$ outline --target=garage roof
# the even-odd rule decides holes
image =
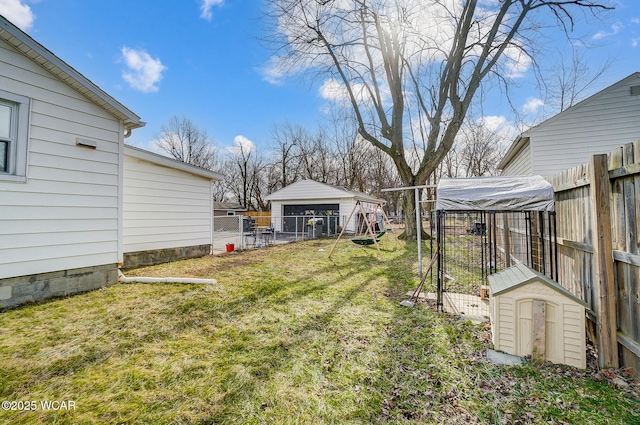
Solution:
[[[360,192],[341,187],[315,181],[307,179],[298,181],[275,192],[264,198],[269,201],[306,200],[343,199],[355,199],[365,202],[385,204],[385,201],[370,195]]]

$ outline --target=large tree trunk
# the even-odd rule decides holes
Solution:
[[[422,208],[420,203],[416,206],[415,197],[415,189],[411,189],[403,192],[402,209],[403,207],[405,230],[399,237],[400,239],[411,240],[417,240],[417,235],[418,229],[416,225],[416,207]],[[419,230],[423,239],[428,236],[424,230],[423,226],[424,216],[421,208],[421,221]],[[422,199],[422,193],[423,189],[418,189],[418,199]]]

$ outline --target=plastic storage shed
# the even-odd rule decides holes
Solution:
[[[586,368],[585,315],[586,303],[576,297],[553,280],[520,263],[488,277],[490,292],[490,314],[492,329],[492,338],[495,349],[518,356],[531,355],[534,341],[534,318],[533,307],[536,300],[545,301],[546,309],[544,318],[545,342],[545,360],[555,363],[560,363],[582,368]]]

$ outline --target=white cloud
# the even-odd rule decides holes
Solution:
[[[200,9],[201,9],[201,13],[200,17],[202,18],[210,21],[212,17],[212,13],[211,10],[213,6],[221,6],[224,2],[224,0],[200,0],[201,4]]]
[[[345,85],[341,82],[335,79],[326,79],[319,89],[319,93],[322,98],[334,102],[346,104],[350,102],[349,94]],[[351,83],[351,89],[357,102],[361,104],[371,102],[371,98],[367,86],[363,83]],[[380,95],[380,99],[383,105],[386,105],[390,102],[391,98],[387,85],[384,85],[378,88]]]
[[[640,38],[633,38],[631,41],[631,46],[633,47],[637,47],[639,42],[640,42]]]
[[[611,30],[610,32],[604,31],[600,31],[593,35],[592,39],[597,40],[602,39],[611,36],[615,35],[621,31],[624,27],[621,23],[611,24]]]
[[[255,145],[252,141],[241,135],[239,135],[234,138],[234,146],[226,149],[228,153],[229,152],[233,154],[239,155],[243,153],[246,155],[254,151],[255,151]]]
[[[631,19],[631,23],[636,24],[640,24],[640,18],[635,18],[635,17]]]
[[[523,107],[523,112],[528,114],[532,113],[536,113],[539,109],[545,105],[544,101],[538,98],[529,97],[527,101]]]
[[[333,101],[338,101],[340,102],[348,100],[348,94],[344,85],[339,82],[335,79],[329,79],[324,81],[322,85],[319,89],[319,93],[322,98]]]
[[[28,31],[33,25],[35,17],[30,7],[22,2],[21,0],[0,0],[0,14],[3,16],[23,31]]]
[[[502,116],[485,116],[479,119],[479,123],[485,127],[492,132],[496,132],[507,123],[506,117]]]
[[[520,49],[513,46],[508,46],[504,52],[504,62],[508,77],[513,79],[525,77],[524,76],[531,66],[532,62],[532,58],[523,53]]]
[[[146,51],[142,50],[131,49],[127,47],[123,47],[121,51],[125,63],[128,69],[122,72],[122,78],[134,89],[144,92],[158,92],[158,84],[163,77],[162,73],[168,68],[163,65],[159,59],[152,58]]]
[[[515,125],[504,116],[484,116],[477,120],[477,123],[483,126],[492,133],[499,137],[502,144],[506,143],[507,144],[516,137],[519,132]]]
[[[263,80],[264,80],[271,84],[276,85],[283,85],[286,76],[286,72],[280,67],[280,59],[276,56],[272,56],[269,60],[266,66],[260,70],[263,76]]]

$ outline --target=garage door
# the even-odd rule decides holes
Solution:
[[[283,220],[283,231],[288,232],[293,232],[297,229],[303,229],[307,219],[303,217],[323,217],[325,222],[323,227],[333,235],[336,231],[338,225],[339,227],[339,212],[340,214],[339,204],[300,204],[298,205],[284,205],[284,216],[300,216],[299,218],[292,220]]]

